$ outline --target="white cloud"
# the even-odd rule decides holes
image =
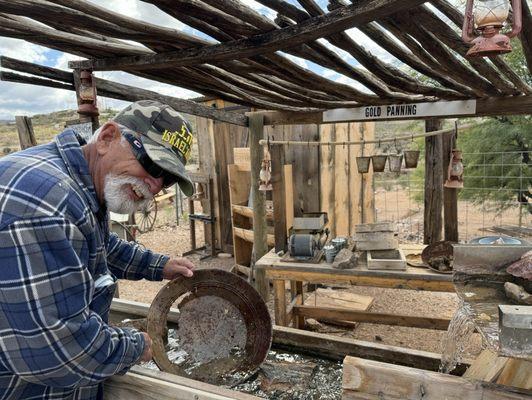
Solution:
[[[9,57],[16,58],[20,60],[31,62],[44,62],[47,58],[45,53],[49,51],[47,48],[17,39],[8,38],[4,37],[0,37],[0,54]]]
[[[396,58],[388,52],[379,46],[372,40],[362,32],[356,28],[353,28],[346,31],[347,34],[359,45],[363,47],[368,51],[374,56],[378,58],[383,62],[388,63],[395,63],[399,61]]]
[[[278,52],[281,54],[292,61],[293,62],[300,66],[300,67],[308,69],[309,67],[309,62],[306,60],[296,56],[294,56],[290,54],[282,52]]]
[[[136,0],[89,0],[93,3],[102,7],[108,8],[110,10],[135,19],[146,22],[179,30],[183,30],[185,26],[183,23],[162,11],[154,5]]]

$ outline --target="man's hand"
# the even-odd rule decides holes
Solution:
[[[192,277],[193,275],[194,264],[189,260],[185,258],[173,258],[168,261],[163,268],[163,279],[173,280],[174,279],[181,275],[188,277]]]
[[[144,337],[145,342],[145,346],[142,354],[139,360],[139,362],[147,362],[151,360],[152,358],[152,341],[148,334],[144,332],[140,332]]]

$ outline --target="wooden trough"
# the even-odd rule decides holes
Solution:
[[[341,361],[347,356],[351,356],[373,360],[388,364],[397,364],[409,367],[416,367],[431,371],[437,371],[440,364],[440,354],[339,337],[330,335],[304,331],[287,327],[274,326],[272,347],[281,350],[288,350],[328,359]],[[119,400],[152,399],[162,400],[179,398],[196,400],[205,399],[223,399],[227,398],[242,399],[256,399],[256,397],[220,387],[207,384],[164,372],[154,371],[136,366],[123,376],[116,376],[109,379],[106,384],[106,398]],[[149,308],[148,304],[119,299],[114,299],[112,304],[110,318],[112,323],[128,319],[135,319],[147,317]],[[168,326],[172,328],[178,319],[178,313],[174,310],[170,310],[168,317]],[[466,362],[458,366],[456,373],[463,373],[470,364]]]

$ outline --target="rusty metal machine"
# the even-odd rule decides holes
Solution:
[[[290,257],[299,261],[306,261],[311,262],[317,258],[319,262],[321,251],[329,235],[329,231],[326,227],[328,220],[327,213],[307,213],[300,217],[294,218],[293,225],[290,232],[288,247]]]

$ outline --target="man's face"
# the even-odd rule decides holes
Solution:
[[[155,178],[148,174],[135,157],[128,142],[123,139],[120,135],[114,135],[113,139],[106,143],[107,149],[102,160],[102,172],[104,176],[103,189],[103,195],[107,208],[113,212],[123,214],[130,214],[146,206],[156,193],[162,189],[162,178]]]
[[[127,174],[119,175],[110,173],[105,176],[104,196],[107,207],[111,212],[122,214],[130,214],[145,207],[153,197],[147,184],[137,177]]]

